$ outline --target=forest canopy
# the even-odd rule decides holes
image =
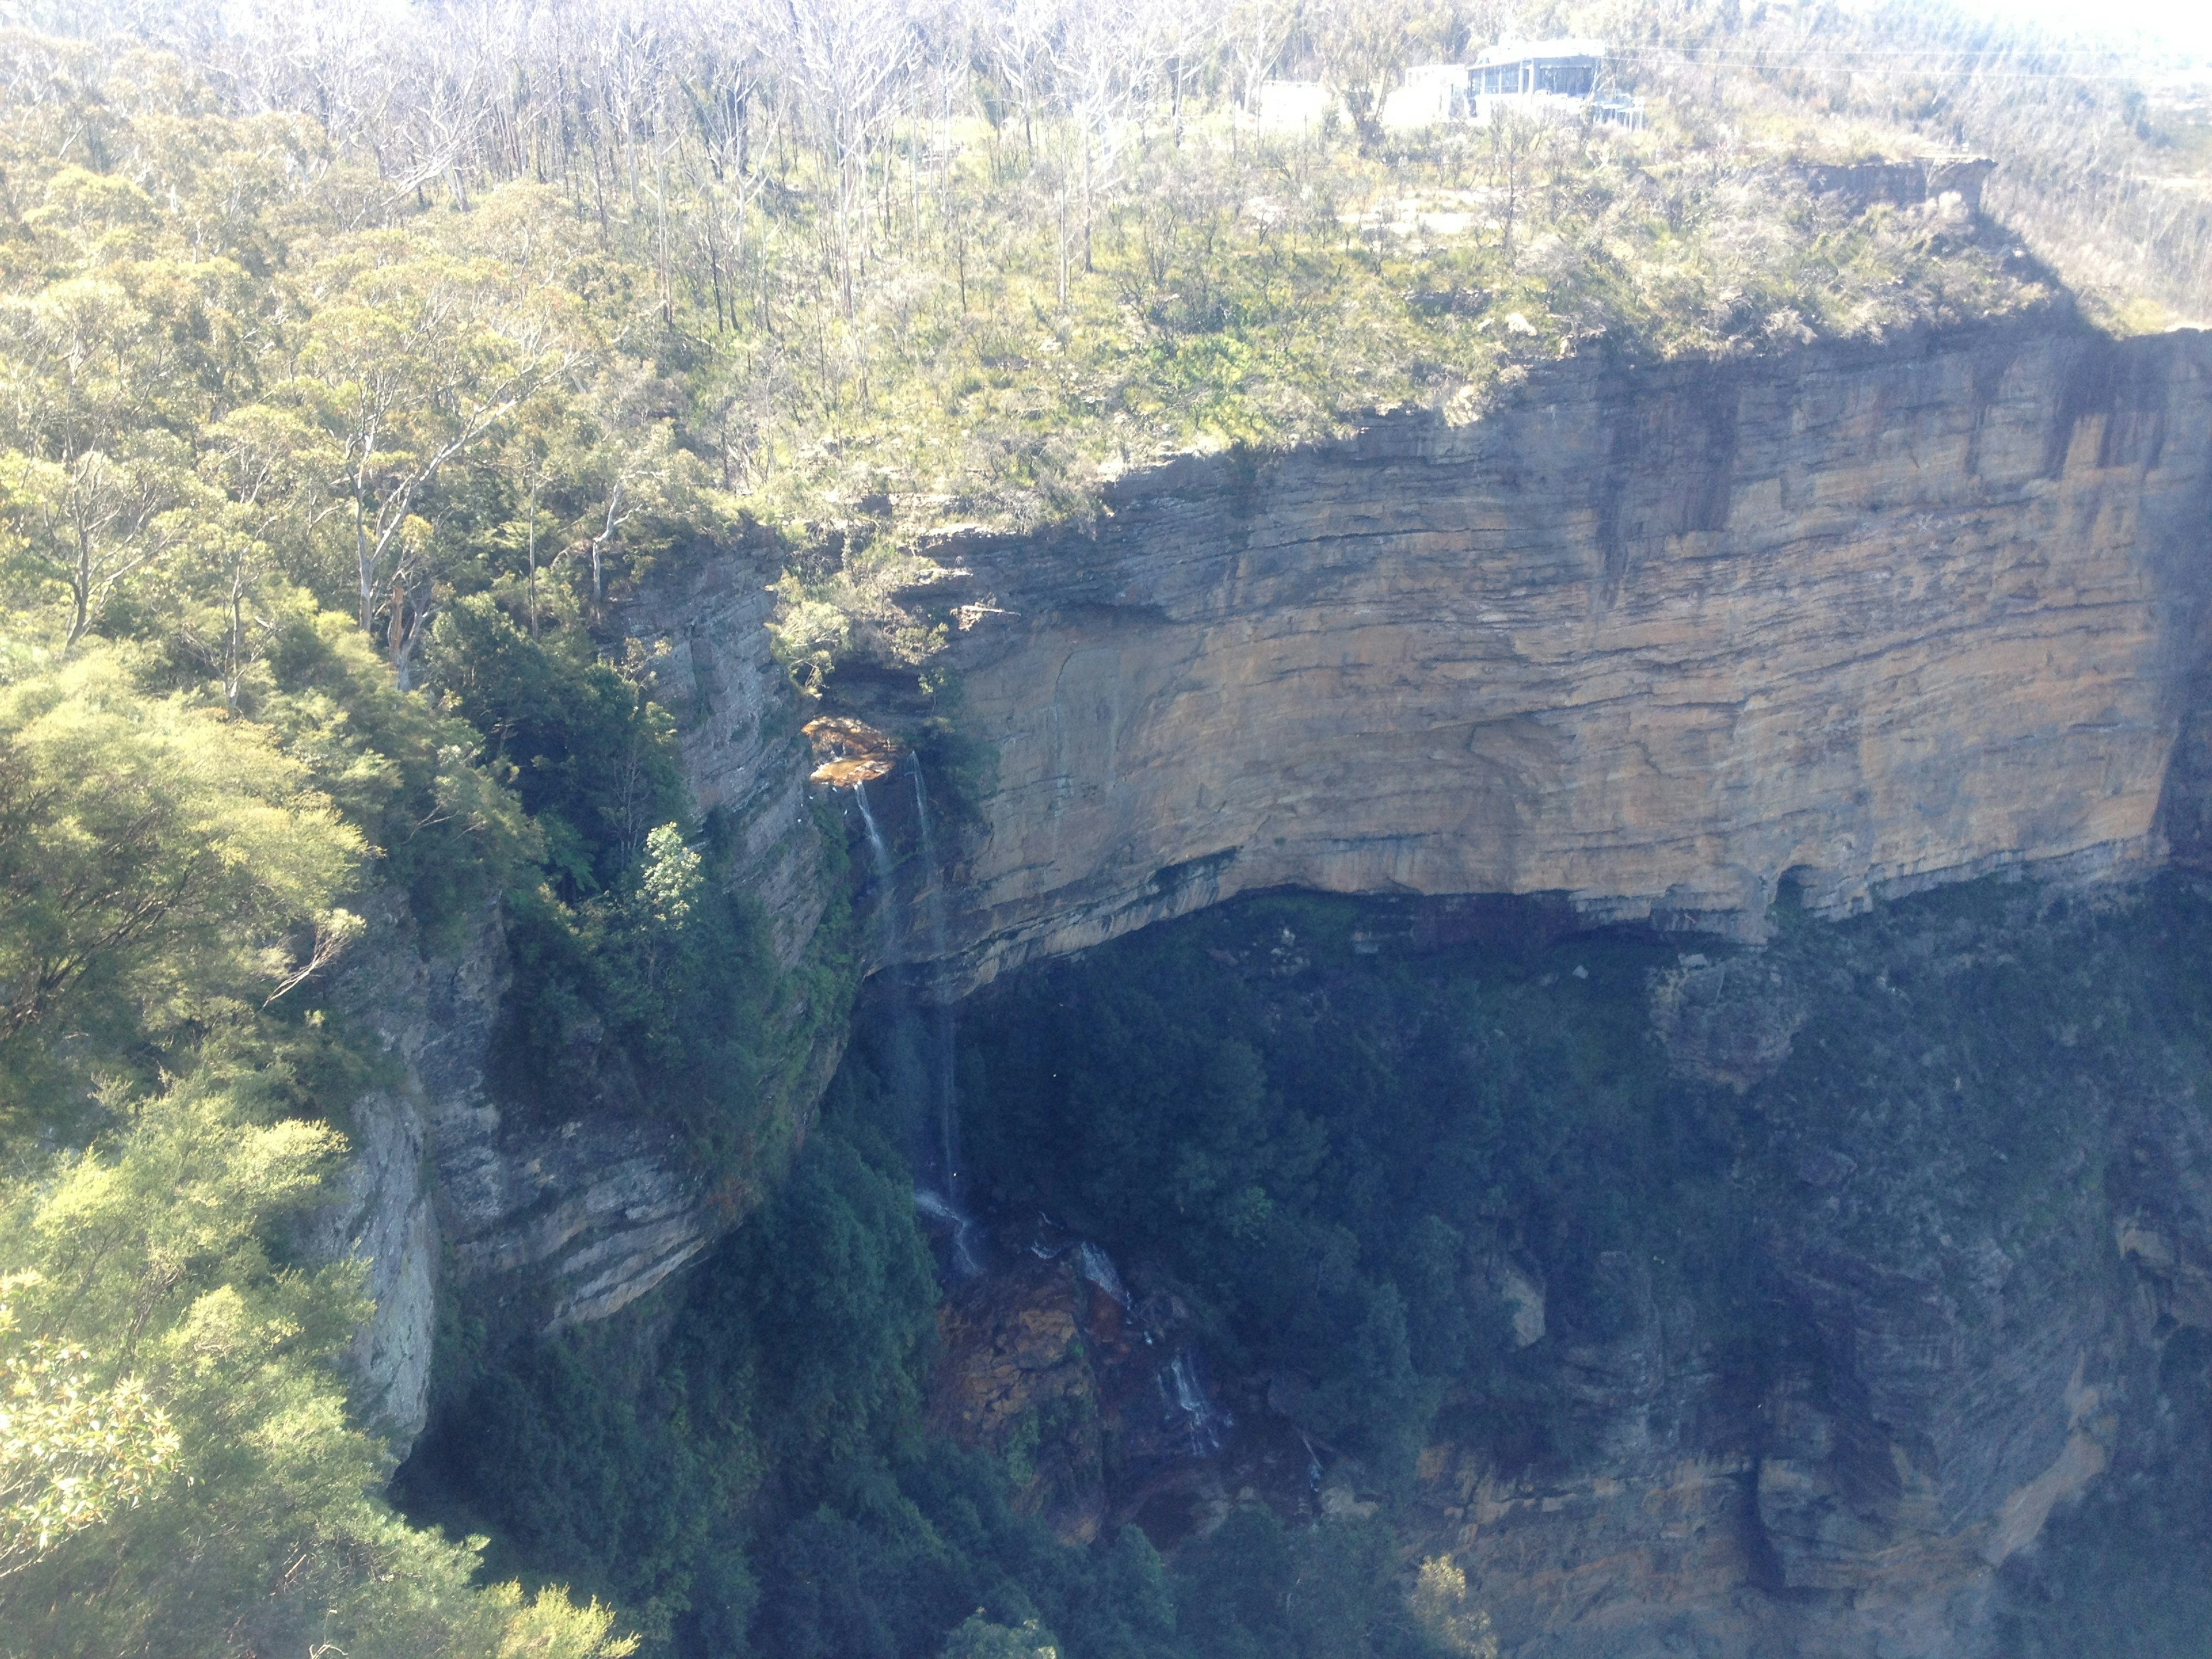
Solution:
[[[756,9],[472,5],[374,15],[149,11],[141,33],[8,42],[15,331],[39,390],[16,416],[46,433],[10,474],[14,529],[70,635],[166,570],[224,570],[196,581],[178,641],[228,684],[252,668],[242,598],[266,566],[361,621],[407,684],[441,609],[480,590],[529,633],[598,620],[629,580],[696,544],[754,537],[783,574],[779,638],[807,687],[856,644],[897,663],[922,662],[941,624],[900,606],[945,526],[1024,527],[1089,514],[1107,480],[1182,450],[1288,444],[1345,432],[1379,408],[1420,404],[1468,419],[1540,362],[1575,352],[1723,355],[1992,319],[2053,301],[2048,275],[1969,213],[1856,205],[1812,190],[1800,161],[1972,144],[1984,79],[2026,45],[1899,14],[1857,26],[1959,53],[1947,95],[1886,105],[1880,76],[1839,88],[1790,78],[1790,49],[1843,27],[1818,18],[1728,24],[1732,9],[1559,9],[1553,23],[1616,36],[1613,75],[1645,101],[1639,127],[1504,118],[1484,127],[1383,128],[1377,112],[1403,62],[1466,54],[1504,26],[1480,4],[977,7],[851,1]],[[1334,112],[1307,129],[1255,118],[1269,75],[1308,75],[1334,89]],[[112,430],[124,398],[147,413],[127,451],[87,435]],[[79,379],[71,352],[109,337],[133,347]],[[220,505],[229,539],[168,556]],[[1694,69],[1730,30],[1743,69]]]

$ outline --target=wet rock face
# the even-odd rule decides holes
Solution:
[[[1014,1503],[1019,1511],[1045,1517],[1065,1540],[1086,1543],[1097,1535],[1106,1509],[1099,1382],[1083,1336],[1102,1296],[1063,1259],[1047,1262],[1030,1259],[947,1300],[940,1310],[941,1357],[935,1371],[929,1416],[932,1428],[963,1445],[1007,1458],[1017,1484]],[[1109,1318],[1119,1335],[1119,1309]]]
[[[1106,1525],[1143,1516],[1169,1540],[1200,1516],[1214,1520],[1227,1510],[1216,1462],[1235,1424],[1215,1399],[1182,1299],[1161,1289],[1131,1297],[1108,1258],[1095,1244],[1066,1241],[1049,1257],[1003,1240],[981,1273],[951,1295],[939,1310],[941,1348],[927,1413],[933,1431],[1005,1459],[1016,1483],[1015,1508],[1047,1520],[1065,1540],[1090,1543]]]
[[[951,923],[970,981],[1247,890],[1287,884],[1346,892],[1561,893],[1582,916],[1755,935],[1785,881],[1818,914],[2017,861],[2105,873],[2159,856],[2158,803],[2190,697],[2212,498],[2212,340],[2191,333],[2117,343],[2049,321],[1873,349],[1820,348],[1755,363],[1613,371],[1595,362],[1560,364],[1471,425],[1393,416],[1348,442],[1270,459],[1189,459],[1123,482],[1091,533],[952,548],[994,609],[952,640],[967,734],[993,745],[997,769]]]

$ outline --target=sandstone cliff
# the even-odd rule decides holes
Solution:
[[[1392,415],[1346,443],[1268,459],[1189,459],[1123,481],[1093,526],[1043,539],[953,538],[942,551],[972,572],[958,598],[988,603],[952,638],[963,729],[996,756],[969,863],[951,888],[951,939],[966,983],[1248,890],[1291,883],[1330,890],[1560,894],[1589,921],[1638,921],[1754,939],[1784,883],[1822,914],[2014,862],[2094,872],[2139,868],[2161,855],[2158,805],[2191,695],[2212,499],[2212,340],[2186,332],[2118,343],[2051,320],[1733,363],[1622,368],[1590,358],[1539,372],[1478,421]]]
[[[1249,890],[1286,884],[1352,891],[1553,895],[1586,921],[1636,920],[1753,938],[1784,883],[1820,912],[2016,862],[2095,873],[2142,868],[2164,852],[2160,801],[2185,853],[2212,843],[2212,701],[2197,685],[2212,496],[2212,341],[2188,333],[2120,343],[2048,320],[1875,347],[1824,347],[1737,365],[1557,365],[1467,424],[1401,413],[1343,444],[1268,459],[1183,459],[1115,485],[1096,524],[1042,539],[951,538],[939,551],[971,572],[933,596],[990,603],[951,642],[960,731],[992,757],[963,860],[942,872],[946,927],[895,927],[897,954],[951,951],[949,989]],[[585,1104],[544,1126],[510,1121],[480,1082],[497,987],[482,1002],[392,988],[391,1007],[435,1008],[453,1062],[439,1109],[368,1124],[357,1182],[395,1184],[372,1224],[415,1239],[404,1149],[428,1149],[459,1275],[527,1274],[557,1321],[611,1312],[692,1255],[744,1206],[711,1207],[650,1130]],[[796,701],[769,651],[767,568],[742,550],[657,588],[623,619],[655,664],[656,696],[678,713],[694,798],[735,827],[740,884],[763,901],[787,967],[807,951],[828,895]]]
[[[504,935],[495,911],[477,917],[459,949],[427,949],[401,896],[380,890],[369,902],[370,935],[347,957],[334,989],[338,1006],[368,1026],[392,1062],[396,1079],[354,1102],[344,1125],[353,1146],[336,1201],[308,1220],[305,1243],[317,1255],[367,1261],[374,1311],[349,1356],[363,1415],[403,1453],[424,1427],[441,1298],[465,1304],[476,1316],[523,1331],[602,1318],[629,1304],[701,1253],[747,1212],[775,1169],[744,1170],[717,1186],[702,1180],[666,1120],[626,1109],[580,1069],[569,1097],[526,1107],[501,1098],[489,1073],[493,1039],[508,979]],[[766,574],[733,553],[633,609],[626,623],[654,655],[657,696],[678,714],[689,779],[701,812],[720,811],[738,848],[738,881],[767,910],[778,961],[787,970],[805,961],[829,895],[821,841],[805,792],[809,760],[791,692],[768,647]],[[802,993],[781,1009],[788,1052],[763,1075],[770,1121],[787,1139],[824,1085],[842,1048],[842,1011],[809,1006]]]

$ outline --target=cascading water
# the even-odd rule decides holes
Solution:
[[[1080,1277],[1098,1287],[1126,1312],[1132,1307],[1130,1297],[1106,1250],[1086,1239],[1077,1245],[1077,1270]]]
[[[929,932],[928,946],[937,980],[927,1031],[908,998],[906,982],[895,966],[903,952],[898,927],[897,868],[869,801],[865,781],[854,785],[854,794],[867,839],[882,926],[882,957],[887,971],[880,977],[889,1036],[890,1082],[899,1097],[910,1103],[923,1143],[917,1162],[916,1208],[950,1233],[951,1270],[960,1279],[972,1279],[982,1270],[976,1224],[962,1204],[957,1097],[954,1087],[954,1027],[949,999],[944,994],[943,966],[947,952],[944,908],[925,787],[917,764],[914,778],[921,870],[915,901]]]
[[[940,870],[937,858],[926,784],[918,758],[911,765],[921,869],[916,899],[927,930],[933,982],[930,1000],[932,1032],[929,1078],[935,1137],[934,1158],[940,1194],[917,1194],[917,1203],[930,1210],[924,1196],[935,1200],[951,1226],[951,1266],[957,1276],[971,1279],[983,1270],[975,1245],[976,1226],[964,1208],[956,1074],[956,1027],[946,979],[949,950]]]
[[[854,785],[854,793],[868,841],[874,876],[882,895],[885,958],[890,955],[893,927],[892,902],[895,892],[895,872],[889,850],[869,805],[865,781]]]
[[[941,1176],[949,1199],[956,1210],[961,1202],[962,1170],[956,1071],[955,1020],[947,981],[950,953],[940,871],[937,860],[925,780],[918,759],[912,767],[919,840],[924,868],[919,896],[922,915],[929,933],[933,978],[932,996],[935,1043],[933,1080]]]
[[[1179,1419],[1188,1439],[1188,1455],[1201,1460],[1218,1453],[1233,1419],[1213,1401],[1197,1349],[1185,1346],[1158,1376],[1161,1392]]]

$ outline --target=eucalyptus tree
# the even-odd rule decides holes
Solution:
[[[781,0],[770,38],[777,64],[831,177],[834,270],[840,305],[848,319],[854,310],[855,284],[866,256],[861,206],[869,182],[869,164],[874,147],[898,112],[901,83],[915,65],[918,42],[915,15],[903,0]]]
[[[565,333],[559,297],[516,283],[511,272],[492,264],[416,252],[404,239],[389,237],[336,260],[320,274],[328,285],[306,327],[298,373],[282,391],[286,399],[307,414],[326,443],[326,489],[343,501],[360,625],[369,631],[381,622],[388,659],[401,686],[408,684],[413,658],[439,601],[441,485],[449,472],[492,447],[508,419],[541,383],[576,362],[581,350]]]

